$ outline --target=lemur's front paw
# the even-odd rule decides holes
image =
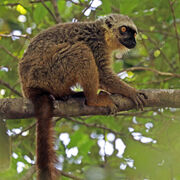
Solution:
[[[109,110],[108,114],[111,115],[116,115],[118,111],[118,107],[114,104],[109,106],[108,105]]]
[[[110,115],[115,115],[118,111],[118,106],[116,106],[116,105],[113,101],[111,97],[107,92],[103,91],[102,90],[99,94],[99,96],[103,97],[107,97],[109,99],[108,102],[107,106],[109,110],[107,114]]]
[[[137,109],[139,109],[140,108],[143,112],[143,108],[146,104],[146,101],[148,98],[146,94],[140,91],[136,91],[130,95],[131,101],[132,99],[135,104]]]

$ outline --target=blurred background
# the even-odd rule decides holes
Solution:
[[[129,15],[138,27],[137,47],[121,58],[118,52],[113,53],[114,64],[113,66],[114,70],[122,79],[138,89],[180,89],[180,81],[179,77],[180,69],[180,0],[132,0],[43,0],[0,0],[0,98],[13,98],[22,97],[21,93],[17,70],[18,62],[30,42],[30,39],[42,30],[60,22],[90,21],[102,16],[112,13],[119,13]],[[57,166],[62,172],[62,180],[71,179],[108,180],[180,180],[180,110],[173,108],[145,108],[143,112],[134,110],[126,112],[122,112],[115,116],[98,116],[63,118],[57,118],[55,127],[56,133],[56,148],[59,159]],[[27,180],[31,180],[35,179],[36,175],[34,166],[35,162],[35,119],[22,119],[14,120],[0,118],[0,163],[0,180],[10,180],[14,179]]]

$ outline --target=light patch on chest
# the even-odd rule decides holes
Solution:
[[[113,51],[118,50],[119,50],[119,52],[123,57],[123,53],[124,54],[126,53],[130,50],[127,48],[119,42],[119,41],[115,36],[113,33],[114,32],[109,32],[109,31],[105,33],[105,39],[109,53],[110,54],[112,54]]]

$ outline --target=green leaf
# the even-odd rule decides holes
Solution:
[[[159,56],[161,52],[158,50],[157,49],[154,53],[154,56],[157,57]]]
[[[34,11],[34,17],[35,21],[37,24],[41,23],[43,19],[44,19],[47,14],[47,11],[42,4],[38,4]]]

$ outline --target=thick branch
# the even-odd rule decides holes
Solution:
[[[66,101],[65,102],[59,101],[55,101],[54,104],[54,116],[63,117],[77,116],[92,115],[105,115],[109,112],[108,108],[105,108],[89,107],[84,104],[84,98],[73,98]],[[34,116],[33,107],[32,103],[29,100],[21,98],[16,98],[18,99],[1,99],[0,102],[0,117],[8,119],[29,118]],[[170,89],[165,90],[161,89],[157,90],[150,89],[148,90],[141,90],[147,94],[148,98],[146,107],[167,107],[180,108],[180,90],[176,90]],[[119,112],[120,111],[126,111],[135,108],[135,106],[133,102],[129,99],[116,94],[111,96],[116,104],[117,104]]]

